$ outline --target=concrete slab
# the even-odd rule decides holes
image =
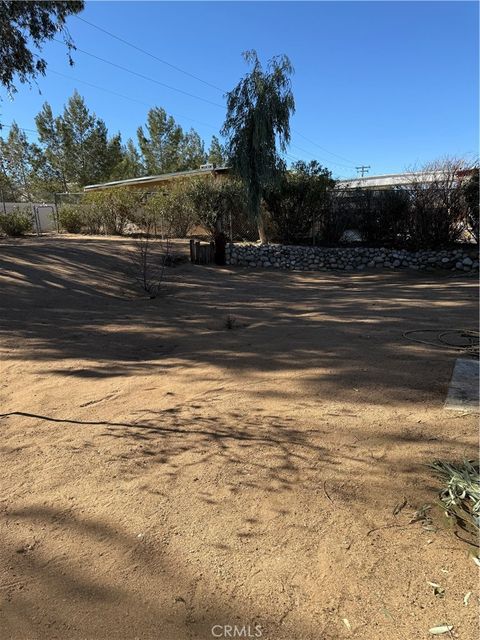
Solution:
[[[448,393],[444,408],[448,410],[468,412],[471,413],[478,412],[479,408],[479,382],[480,362],[474,359],[458,358],[456,361],[450,384]]]

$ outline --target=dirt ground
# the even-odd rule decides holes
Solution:
[[[5,639],[111,639],[200,640],[218,637],[259,637],[271,640],[411,640],[428,638],[431,626],[454,624],[454,637],[464,640],[478,638],[476,566],[467,546],[446,526],[440,509],[431,509],[432,520],[409,523],[417,509],[437,501],[438,483],[425,465],[437,457],[451,460],[477,456],[477,417],[442,409],[457,353],[408,342],[401,333],[420,328],[476,327],[476,281],[461,275],[407,272],[303,273],[180,265],[169,270],[167,291],[153,301],[133,293],[128,274],[129,240],[67,237],[0,241],[0,333],[1,363],[0,638]],[[429,582],[440,584],[446,594],[438,598]],[[233,329],[226,329],[226,316],[234,317]]]

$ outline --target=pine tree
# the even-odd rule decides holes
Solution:
[[[114,166],[110,175],[110,180],[120,180],[139,177],[145,174],[145,169],[142,164],[140,155],[132,140],[129,139],[125,147],[122,148],[122,159]]]
[[[204,144],[197,132],[192,129],[185,133],[172,116],[168,116],[165,110],[160,107],[155,107],[148,112],[147,118],[146,133],[142,127],[138,128],[137,133],[139,146],[146,172],[151,175],[159,174],[198,168],[206,159]]]
[[[226,155],[224,147],[221,144],[217,136],[213,135],[212,137],[208,154],[208,162],[212,164],[216,167],[220,167],[226,165]]]
[[[179,165],[177,170],[189,170],[198,169],[200,165],[205,163],[206,159],[206,155],[203,142],[198,133],[194,129],[190,129],[183,137],[180,153]]]
[[[139,145],[145,167],[148,174],[160,174],[174,171],[178,165],[179,148],[183,135],[181,127],[177,124],[172,116],[168,116],[165,110],[160,107],[156,107],[149,110],[147,117],[147,122],[146,126],[147,134],[144,133],[143,127],[138,128],[137,133]]]
[[[62,132],[65,156],[66,171],[69,182],[74,183],[80,187],[104,180],[110,167],[109,162],[109,149],[107,128],[104,122],[89,112],[84,100],[76,90],[65,106],[62,118]]]
[[[63,123],[60,117],[55,118],[50,105],[46,101],[41,110],[35,118],[39,141],[41,146],[36,155],[38,159],[36,163],[38,170],[42,170],[56,180],[62,187],[56,190],[68,191],[66,168],[66,164]]]
[[[32,201],[33,195],[31,181],[33,153],[32,145],[29,143],[25,133],[13,122],[6,140],[0,137],[0,156],[2,159],[2,173],[4,176],[4,180],[11,190],[11,194],[15,200]]]

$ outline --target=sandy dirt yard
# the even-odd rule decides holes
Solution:
[[[478,570],[468,548],[446,524],[440,508],[429,510],[432,519],[410,523],[416,511],[437,501],[439,485],[426,465],[437,458],[453,460],[477,456],[477,416],[445,411],[443,406],[457,353],[406,341],[403,331],[425,328],[476,328],[476,280],[462,275],[407,272],[303,273],[180,265],[168,270],[168,290],[153,301],[134,293],[128,273],[131,241],[121,239],[49,237],[0,242],[1,438],[0,499],[0,639],[201,640],[222,637],[257,637],[272,640],[410,640],[430,638],[429,628],[446,623],[455,627],[446,637],[477,639]],[[438,597],[429,582],[441,584],[445,597]],[[228,314],[234,319],[232,330],[225,327]]]

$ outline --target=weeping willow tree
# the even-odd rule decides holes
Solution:
[[[278,151],[285,151],[290,141],[290,115],[296,110],[291,87],[290,77],[294,70],[287,56],[277,56],[268,61],[266,69],[263,69],[255,50],[242,53],[245,61],[252,66],[251,71],[244,76],[233,90],[227,94],[227,113],[222,132],[227,141],[227,152],[230,164],[234,172],[245,184],[250,214],[257,221],[260,240],[266,243],[266,236],[261,211],[261,205],[263,194],[280,179],[284,166]]]

